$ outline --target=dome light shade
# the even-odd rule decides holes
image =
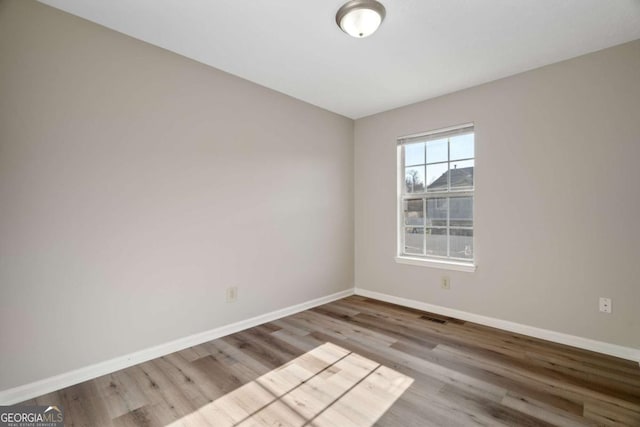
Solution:
[[[338,11],[336,15],[336,22],[341,29],[346,33],[357,38],[363,38],[369,36],[377,30],[385,17],[386,11],[383,5],[375,0],[352,0],[343,5]]]

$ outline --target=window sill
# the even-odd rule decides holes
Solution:
[[[397,256],[395,259],[396,263],[435,268],[450,270],[469,272],[475,272],[477,265],[450,261],[428,260],[428,259],[408,257],[404,256]]]

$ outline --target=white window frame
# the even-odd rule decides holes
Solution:
[[[474,157],[474,185],[472,189],[442,191],[430,193],[427,190],[427,185],[425,181],[425,191],[421,193],[405,193],[405,166],[403,146],[410,143],[438,139],[444,137],[473,132],[475,145],[475,128],[473,123],[467,123],[462,125],[439,129],[433,131],[401,137],[397,139],[397,223],[396,227],[397,239],[397,250],[395,259],[397,263],[469,272],[475,272],[477,267],[476,263],[477,259],[475,249],[475,207],[473,211],[473,246],[474,250],[473,259],[468,261],[449,257],[439,257],[424,255],[405,254],[404,249],[404,212],[403,203],[405,199],[418,199],[422,197],[424,209],[427,209],[426,199],[435,198],[462,196],[470,196],[474,198],[474,208],[475,206],[475,153]],[[449,221],[447,221],[447,241],[449,246],[450,227]],[[450,154],[446,160],[450,162]]]

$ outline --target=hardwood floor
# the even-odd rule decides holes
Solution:
[[[638,363],[547,342],[478,325],[356,296],[352,296],[329,304],[194,347],[43,396],[23,403],[64,406],[66,426],[263,426],[451,426],[458,425],[527,426],[640,425],[640,368]]]

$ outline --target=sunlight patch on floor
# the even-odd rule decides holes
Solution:
[[[243,386],[171,424],[171,427],[187,425],[202,425],[202,421],[217,427],[242,427],[271,425],[329,427],[371,427],[391,406],[413,382],[412,378],[330,343],[325,343],[280,367]]]

